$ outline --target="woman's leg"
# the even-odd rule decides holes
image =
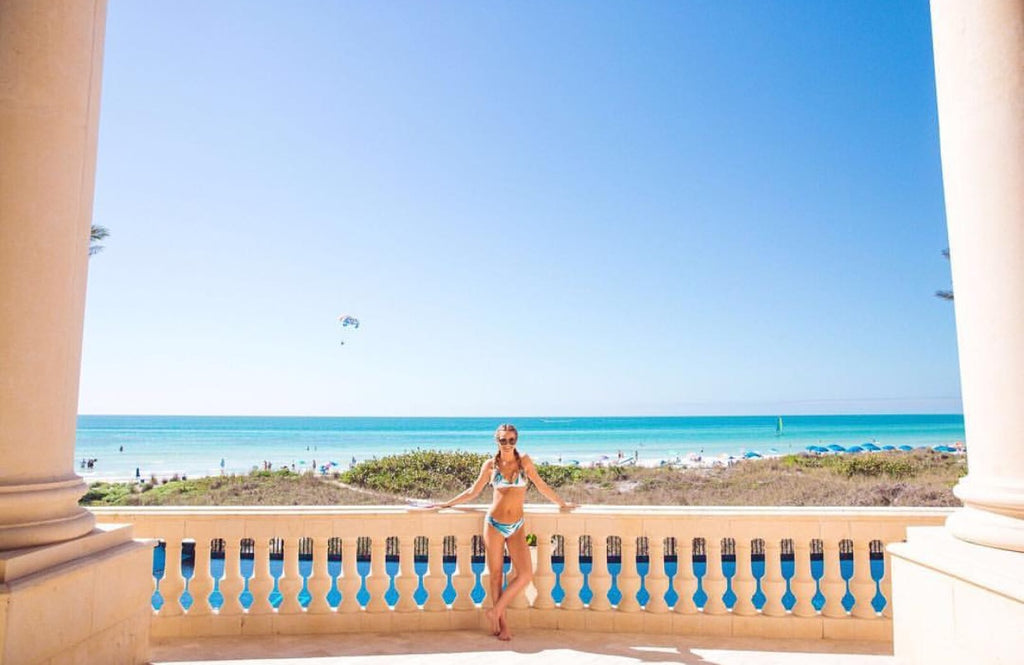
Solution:
[[[503,570],[505,543],[505,537],[485,520],[484,533],[484,539],[487,565],[489,573],[489,593],[492,603],[492,608],[486,611],[486,615],[491,622],[492,631],[494,635],[499,635],[501,629],[500,624],[500,616],[493,608],[497,605],[502,594]]]
[[[511,601],[529,585],[532,580],[532,562],[529,549],[527,544],[525,527],[521,527],[513,535],[506,539],[506,543],[515,573],[514,579],[510,582],[496,604],[492,609],[500,619],[504,620],[506,610]],[[502,621],[499,639],[506,640],[512,638],[507,626],[507,622]]]

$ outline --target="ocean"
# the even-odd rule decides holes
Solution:
[[[502,418],[473,418],[153,416],[79,415],[75,453],[77,472],[88,481],[155,477],[166,478],[175,474],[192,476],[245,473],[268,462],[271,467],[344,469],[358,461],[420,449],[459,450],[487,453],[494,452],[493,432]],[[965,440],[963,416],[959,414],[783,416],[781,433],[778,416],[655,417],[561,417],[508,419],[520,430],[519,451],[529,454],[538,462],[587,464],[637,455],[641,464],[653,465],[694,454],[707,458],[756,451],[764,455],[802,452],[809,445],[839,444],[845,447],[866,442],[885,445],[936,446]]]

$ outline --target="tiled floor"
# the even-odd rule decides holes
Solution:
[[[509,642],[500,642],[484,632],[472,631],[260,637],[256,638],[220,637],[166,640],[154,643],[151,654],[152,663],[224,664],[297,665],[376,665],[395,663],[402,665],[499,665],[530,662],[541,665],[605,665],[646,662],[725,665],[897,665],[889,644],[855,642],[713,638],[562,631],[524,630]]]

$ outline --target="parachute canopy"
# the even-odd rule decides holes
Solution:
[[[342,339],[340,342],[341,345],[345,345],[347,338],[351,336],[351,331],[359,328],[360,323],[358,319],[350,315],[343,314],[337,317],[342,329]]]

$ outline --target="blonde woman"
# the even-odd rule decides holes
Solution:
[[[486,614],[491,623],[492,632],[501,640],[508,641],[511,637],[505,614],[508,604],[532,581],[532,563],[526,539],[524,509],[526,491],[531,481],[540,493],[564,510],[570,510],[576,506],[561,499],[539,475],[530,457],[517,451],[518,432],[513,424],[501,424],[495,432],[496,454],[483,463],[479,476],[473,485],[452,499],[433,507],[446,508],[472,500],[489,484],[494,488],[492,503],[485,517],[483,535],[486,551],[486,558],[490,579],[490,594],[493,604]],[[507,547],[515,572],[515,578],[502,591],[502,574],[504,551]]]

